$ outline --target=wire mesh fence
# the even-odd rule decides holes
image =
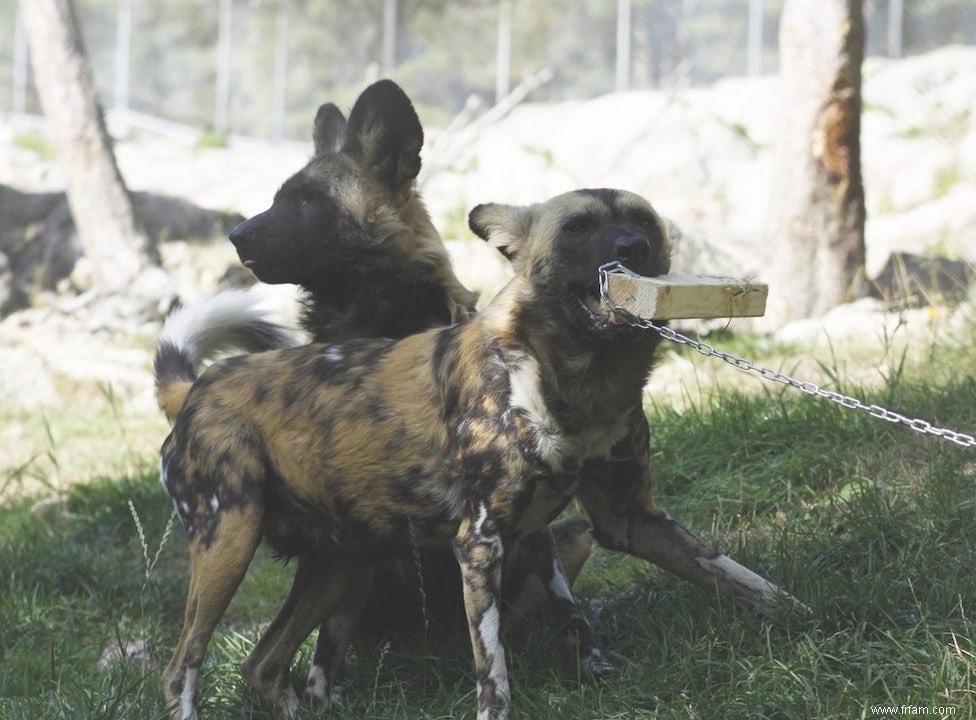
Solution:
[[[447,120],[460,110],[472,93],[489,99],[508,90],[518,79],[548,66],[554,79],[534,94],[539,99],[588,98],[619,89],[690,86],[712,82],[726,76],[776,72],[779,18],[784,0],[552,0],[542,3],[525,0],[263,0],[75,0],[104,107],[133,111],[226,134],[305,138],[308,118],[325,98],[347,105],[367,82],[383,74],[403,82],[431,120]],[[865,0],[868,54],[900,57],[955,43],[976,44],[976,5],[969,0]],[[37,112],[26,47],[13,0],[0,0],[0,112]]]

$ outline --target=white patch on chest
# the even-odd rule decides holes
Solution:
[[[534,437],[536,450],[540,457],[553,467],[562,467],[565,439],[559,426],[547,407],[541,391],[538,362],[530,356],[523,356],[517,365],[509,371],[510,395],[509,405],[514,410],[520,410]]]
[[[513,410],[520,411],[532,434],[538,456],[554,470],[573,470],[582,460],[606,457],[614,445],[625,436],[627,429],[627,417],[623,412],[610,423],[587,424],[577,434],[566,434],[548,409],[543,395],[538,362],[532,356],[522,355],[509,372],[510,394],[509,406]]]

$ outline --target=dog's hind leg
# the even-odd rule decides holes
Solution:
[[[175,653],[163,675],[163,691],[165,699],[173,706],[173,717],[179,720],[197,720],[196,697],[200,669],[212,634],[244,576],[260,540],[260,511],[255,508],[241,513],[225,511],[213,533],[205,542],[199,535],[190,541],[191,576],[186,606],[184,624]]]
[[[364,612],[369,596],[373,589],[373,579],[371,573],[352,574],[345,586],[345,592],[337,607],[321,625],[312,662],[310,666],[306,686],[308,695],[319,702],[326,710],[330,708],[333,698],[340,695],[341,687],[336,683],[343,669],[346,651]]]
[[[551,532],[556,554],[568,585],[572,587],[591,553],[592,537],[592,527],[588,521],[580,518],[557,523],[549,528]],[[515,576],[505,581],[506,616],[503,625],[506,631],[518,625],[522,619],[549,599],[549,593],[543,580],[532,565],[527,565],[521,558],[514,561],[513,565],[526,566],[522,571],[517,570]]]
[[[590,552],[590,524],[584,520],[574,520],[523,537],[514,552],[519,556],[512,569],[518,577],[514,578],[516,586],[513,599],[506,614],[506,629],[510,618],[517,619],[539,604],[544,597],[548,598],[568,647],[576,651],[582,668],[591,677],[598,678],[606,675],[613,669],[607,661],[594,631],[582,612],[572,592],[571,587]],[[564,554],[569,563],[567,572],[563,558]]]
[[[350,578],[348,573],[338,567],[313,561],[304,555],[298,559],[295,576],[288,596],[276,616],[242,665],[242,672],[253,689],[269,704],[288,715],[297,708],[299,700],[290,680],[290,666],[299,647],[317,626],[342,607],[342,600],[346,596]],[[329,691],[324,689],[324,698],[329,698]]]

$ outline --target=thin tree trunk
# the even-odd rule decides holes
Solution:
[[[616,52],[616,62],[615,89],[619,92],[628,90],[630,86],[632,14],[631,0],[617,0]]]
[[[278,0],[274,53],[274,64],[272,82],[272,110],[271,133],[272,139],[279,140],[285,137],[286,127],[287,93],[289,30],[290,0]]]
[[[218,135],[225,135],[229,133],[230,127],[230,106],[233,23],[233,0],[220,0],[218,20],[218,34],[217,43],[214,130]]]
[[[512,0],[499,0],[499,16],[497,32],[496,63],[496,81],[495,104],[501,103],[508,95],[510,90],[511,53],[512,31]]]
[[[397,17],[398,11],[397,0],[385,0],[383,11],[382,38],[382,72],[384,77],[392,77],[396,67],[397,38],[398,22]]]
[[[130,197],[117,167],[95,89],[72,2],[68,0],[20,0],[20,7],[27,36],[38,96],[56,146],[65,176],[68,201],[84,254],[90,263],[94,287],[100,293],[114,293],[127,289],[141,271],[157,261],[154,249],[136,219]]]
[[[860,161],[861,70],[864,50],[863,0],[786,0],[780,26],[780,55],[783,104],[779,153],[772,198],[774,271],[770,281],[770,315],[779,320],[818,316],[833,307],[858,295],[864,269],[864,197]]]

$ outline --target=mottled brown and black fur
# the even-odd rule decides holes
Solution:
[[[464,319],[475,311],[476,294],[465,289],[454,275],[445,246],[430,219],[416,185],[424,136],[421,123],[407,95],[391,80],[382,80],[366,88],[353,106],[348,119],[330,102],[319,107],[313,127],[314,155],[310,161],[280,187],[270,208],[236,227],[230,236],[243,263],[263,282],[299,284],[304,290],[303,328],[315,342],[335,342],[356,338],[384,337],[394,339]],[[453,626],[463,617],[457,563],[449,549],[425,549],[388,562],[378,575],[376,591],[369,597],[361,625],[362,630],[413,633],[430,625]],[[562,558],[574,579],[588,553],[589,527],[584,521],[556,528]],[[170,404],[172,416],[182,401],[182,395]],[[519,602],[516,609],[523,612],[531,602]],[[315,655],[329,655],[329,650],[320,648]],[[328,643],[328,632],[322,632],[323,643]],[[311,674],[318,674],[314,660]],[[257,320],[254,331],[264,326]]]
[[[622,190],[585,190],[526,207],[486,205],[471,211],[471,228],[512,259],[516,275],[482,312],[458,324],[396,340],[366,339],[241,356],[215,364],[192,384],[161,452],[162,477],[190,538],[191,580],[183,633],[164,677],[164,690],[183,718],[194,718],[197,678],[210,635],[235,592],[262,536],[280,553],[297,555],[296,581],[284,605],[245,664],[245,674],[261,695],[287,713],[299,702],[288,678],[288,665],[302,641],[322,620],[335,640],[320,690],[326,699],[346,644],[374,582],[375,562],[399,553],[404,536],[430,547],[452,546],[459,562],[477,680],[479,720],[508,717],[510,692],[499,628],[503,590],[512,557],[532,557],[552,599],[574,613],[574,601],[549,539],[528,554],[517,553],[518,545],[541,530],[575,497],[583,503],[601,544],[646,558],[702,585],[759,603],[774,604],[784,597],[774,586],[701,542],[653,505],[649,476],[649,430],[641,406],[642,390],[651,368],[659,337],[618,322],[598,304],[598,267],[617,259],[646,276],[668,271],[670,250],[660,219],[646,201]],[[584,665],[599,667],[603,660],[591,630],[577,610],[573,629]],[[161,368],[161,388],[189,379]]]
[[[269,209],[236,227],[231,236],[243,263],[265,282],[298,284],[306,291],[302,327],[318,342],[370,337],[397,338],[462,319],[474,312],[475,294],[465,290],[453,274],[443,245],[415,188],[424,131],[408,97],[392,81],[382,81],[367,88],[354,105],[348,121],[332,103],[320,107],[313,128],[315,156],[279,189]],[[357,629],[368,634],[390,630],[406,634],[432,627],[453,627],[464,615],[457,562],[449,546],[416,548],[411,536],[403,536],[400,554],[374,563],[374,590],[360,598],[365,607]],[[226,293],[207,302],[206,312],[181,316],[182,327],[163,334],[156,369],[179,367],[185,381],[168,382],[161,375],[160,404],[171,418],[179,411],[199,360],[232,347],[253,351],[289,346],[294,342],[290,335],[263,318],[244,294]],[[506,606],[516,616],[539,604],[547,575],[536,572],[530,555],[535,544],[550,542],[548,529],[524,546]],[[590,552],[589,523],[581,519],[553,527],[554,542],[570,579],[575,578]],[[310,671],[308,685],[313,694],[321,694],[324,669],[335,654],[333,633],[323,625]],[[191,357],[181,356],[172,340],[175,333],[194,349]],[[564,625],[572,622],[572,614],[557,606],[556,618]]]

